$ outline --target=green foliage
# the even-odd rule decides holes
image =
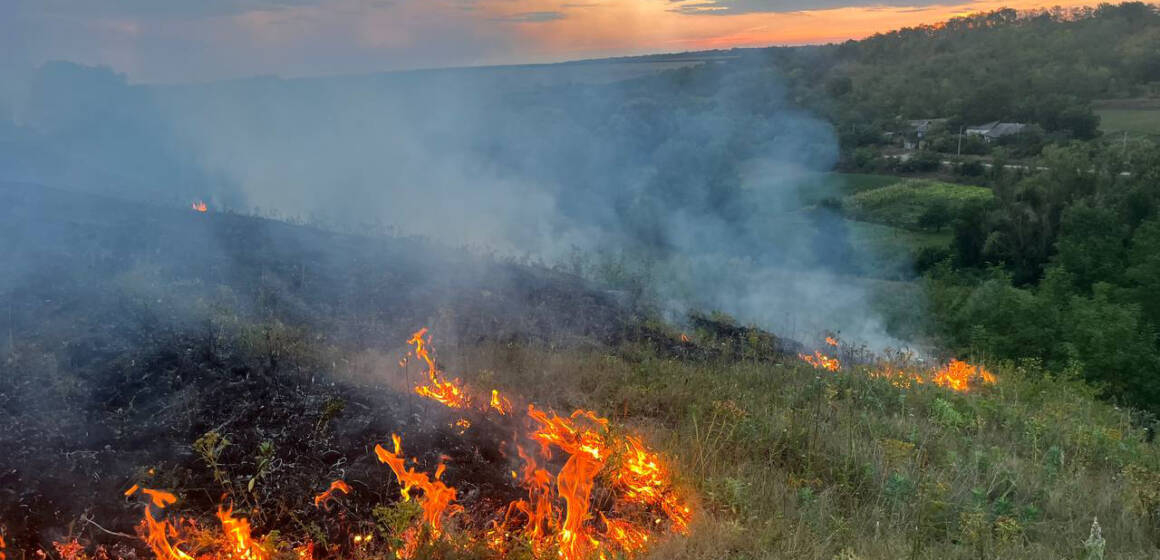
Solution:
[[[951,221],[952,215],[966,207],[985,204],[991,200],[992,194],[989,189],[984,188],[922,180],[908,180],[886,187],[861,192],[846,198],[842,204],[846,214],[856,219],[889,225],[912,230],[938,230]]]
[[[381,537],[387,540],[393,550],[401,549],[404,543],[403,536],[408,529],[413,527],[422,514],[421,506],[414,500],[399,501],[389,506],[380,505],[375,507],[372,512],[377,529]]]
[[[891,123],[901,115],[906,119],[943,117],[958,125],[1001,121],[1033,123],[1055,139],[1090,139],[1099,134],[1100,118],[1091,108],[1093,99],[1142,95],[1160,72],[1160,64],[1155,49],[1159,16],[1154,8],[1133,2],[1121,5],[1022,12],[1006,9],[956,18],[944,24],[903,29],[836,46],[813,49],[778,49],[771,56],[790,78],[791,95],[840,124],[840,131]],[[958,139],[948,134],[930,139],[935,149],[950,154],[958,150]],[[991,147],[964,138],[964,153],[983,153]],[[1014,141],[1022,152],[1037,143],[1033,137]],[[847,149],[863,144],[842,142]],[[904,130],[896,123],[891,130]]]
[[[216,431],[209,431],[204,434],[193,443],[193,448],[210,469],[216,482],[223,485],[228,484],[228,477],[221,464],[222,454],[231,443],[225,436]]]
[[[934,423],[945,429],[951,430],[955,430],[965,425],[966,421],[965,417],[957,411],[951,403],[941,398],[935,398],[931,403],[931,418]]]

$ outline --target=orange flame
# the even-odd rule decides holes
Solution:
[[[429,329],[423,328],[413,334],[407,343],[414,346],[414,354],[425,362],[430,385],[424,386],[415,386],[414,391],[421,396],[435,400],[451,408],[466,408],[469,404],[469,399],[460,386],[460,380],[445,381],[441,380],[442,376],[428,350],[429,341],[423,338]]]
[[[208,205],[203,201],[198,200],[191,205],[193,210],[199,212],[204,213],[208,211]]]
[[[432,536],[437,538],[441,535],[444,516],[454,514],[463,509],[459,506],[451,506],[457,494],[455,489],[448,486],[439,480],[447,467],[440,461],[433,478],[424,473],[406,468],[401,449],[401,438],[393,433],[392,437],[394,452],[388,451],[380,445],[376,445],[375,452],[379,460],[389,466],[402,486],[401,495],[405,502],[411,499],[410,491],[414,488],[419,489],[423,494],[418,502],[423,511],[422,519],[431,530]]]
[[[154,516],[151,508],[147,505],[145,509],[145,513],[139,530],[146,544],[153,552],[158,560],[195,560],[192,556],[180,549],[173,540],[176,539],[180,541],[179,531],[176,527],[163,520],[159,520]],[[150,496],[153,506],[160,510],[176,502],[176,498],[173,494],[163,491],[141,488],[142,493]],[[136,485],[131,490],[136,489]]]
[[[992,385],[997,383],[997,379],[991,372],[980,366],[975,366],[959,360],[955,359],[936,372],[932,380],[937,386],[948,388],[958,392],[970,392],[972,381],[977,380],[986,385]]]
[[[232,507],[224,510],[219,506],[217,517],[228,540],[229,560],[266,560],[269,556],[262,546],[253,540],[251,534],[251,527],[249,521],[244,518],[236,518],[232,516]]]
[[[674,531],[683,534],[688,534],[692,510],[682,503],[678,496],[669,489],[670,475],[657,454],[648,450],[639,438],[628,436],[625,440],[625,455],[622,466],[614,475],[615,482],[623,489],[626,501],[649,506],[658,506],[669,517]]]
[[[320,507],[328,510],[330,501],[334,496],[335,492],[341,492],[348,495],[352,489],[342,480],[336,480],[332,482],[327,490],[321,493],[314,498],[314,504],[316,508]]]
[[[530,436],[540,443],[544,456],[550,456],[549,446],[553,445],[570,455],[556,478],[557,493],[565,500],[564,519],[560,526],[559,553],[562,558],[577,559],[584,558],[597,542],[588,533],[584,525],[589,518],[591,495],[596,476],[603,467],[607,457],[601,435],[607,430],[608,421],[591,411],[577,410],[567,419],[545,413],[529,405],[528,415],[542,426]],[[577,420],[582,420],[589,426],[580,428],[576,424]]]
[[[226,509],[219,506],[217,516],[222,528],[221,537],[210,544],[201,543],[206,539],[192,537],[202,534],[191,520],[180,520],[176,525],[154,515],[153,509],[163,510],[177,501],[176,495],[168,492],[134,486],[124,495],[131,495],[139,491],[150,498],[139,528],[142,538],[158,560],[268,560],[270,556],[268,548],[253,538],[249,520],[232,516],[232,508]],[[221,553],[196,556],[182,549],[181,544],[198,541],[200,546],[211,546]],[[300,554],[300,558],[309,559]]]
[[[511,403],[493,389],[490,402],[479,398],[478,412],[500,411],[504,427],[522,421],[523,432],[517,430],[515,447],[523,464],[519,472],[511,471],[513,481],[525,490],[527,495],[493,511],[481,511],[459,524],[466,533],[472,520],[483,520],[487,529],[467,534],[503,557],[515,543],[527,543],[537,559],[549,554],[565,560],[635,556],[666,528],[687,535],[693,512],[673,489],[670,472],[659,454],[647,448],[640,437],[616,435],[609,430],[609,421],[593,411],[580,409],[565,417],[529,404],[526,417],[512,418]],[[132,485],[123,495],[139,495],[147,503],[137,532],[157,560],[270,560],[275,554],[272,539],[255,538],[250,520],[233,516],[233,507],[219,506],[216,517],[221,531],[203,530],[195,520],[177,517],[170,520],[158,513],[178,502],[174,493]],[[426,539],[445,540],[440,546],[455,546],[460,540],[446,538],[448,519],[464,511],[457,501],[459,491],[442,480],[448,458],[443,456],[432,474],[418,471],[403,454],[401,436],[392,433],[392,449],[377,444],[373,449],[379,461],[388,465],[400,485],[399,494],[403,501],[415,500],[422,512],[419,520],[396,536],[402,543],[392,552],[400,560],[417,558]],[[467,408],[466,390],[456,384],[450,392],[433,363],[423,329],[413,335],[414,354],[427,362],[428,374],[435,386],[421,395]],[[339,493],[349,494],[352,488],[342,480],[334,480],[327,490],[313,497],[314,506],[326,510]],[[373,534],[354,534],[345,542],[359,550],[372,551]],[[292,549],[298,560],[314,560],[316,546],[310,540]],[[473,422],[464,417],[453,425],[466,430]],[[323,551],[323,555],[340,552],[338,544]],[[491,414],[475,421],[501,422]],[[0,534],[0,554],[4,554],[4,540]],[[534,440],[535,446],[518,445]]]
[[[825,343],[830,346],[832,347],[836,347],[840,344],[836,338],[830,336],[826,336],[825,339]]]
[[[489,404],[489,407],[497,411],[502,415],[506,415],[511,409],[511,403],[505,398],[501,397],[498,391],[493,389],[491,392],[491,396]]]
[[[840,361],[836,358],[831,358],[816,350],[813,355],[803,353],[799,354],[799,358],[806,362],[817,369],[822,369],[830,371],[838,371],[841,367]]]
[[[6,560],[7,556],[5,551],[7,547],[4,537],[2,532],[0,532],[0,560]]]

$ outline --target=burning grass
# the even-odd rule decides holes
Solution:
[[[198,522],[198,516],[166,515],[166,510],[178,503],[177,494],[134,484],[123,494],[127,497],[141,496],[144,514],[136,529],[141,541],[157,560],[246,560],[340,558],[355,552],[359,558],[416,558],[462,554],[506,557],[513,551],[527,551],[532,557],[568,560],[636,556],[667,533],[688,534],[693,509],[675,490],[665,459],[647,447],[641,438],[612,431],[609,420],[590,410],[578,410],[565,417],[528,403],[525,414],[516,414],[510,401],[493,388],[489,398],[476,399],[459,379],[445,380],[431,352],[426,328],[411,336],[412,356],[422,361],[429,384],[414,386],[414,393],[464,416],[453,424],[462,436],[481,427],[489,434],[511,434],[509,439],[488,442],[499,459],[489,466],[509,475],[507,492],[462,498],[460,490],[443,479],[447,470],[460,468],[450,456],[439,454],[436,467],[427,472],[419,459],[405,456],[402,436],[392,433],[390,446],[374,445],[374,456],[392,472],[399,488],[397,504],[417,504],[419,515],[405,516],[400,523],[365,533],[340,523],[340,530],[347,533],[349,545],[331,543],[329,539],[272,528],[259,538],[248,518],[235,514],[234,497],[227,490],[216,510],[217,528]],[[220,483],[229,476],[219,471],[218,458],[229,443],[224,437],[210,433],[194,443]],[[343,480],[335,480],[312,500],[315,508],[325,511],[357,491]],[[77,540],[65,540],[53,546],[70,560],[90,559]],[[457,484],[486,486],[496,475],[462,473]],[[91,558],[122,558],[99,546]],[[250,478],[251,493],[260,474]],[[523,492],[523,497],[505,497]]]
[[[909,388],[915,385],[929,384],[963,393],[968,392],[979,387],[995,385],[998,381],[995,375],[983,366],[974,365],[954,358],[941,366],[931,367],[916,363],[912,355],[898,354],[883,356],[874,356],[863,353],[863,361],[854,365],[850,368],[871,378],[888,380],[898,388]],[[842,369],[842,359],[825,354],[820,350],[815,350],[812,354],[798,353],[800,359],[815,369],[837,372]],[[825,336],[825,343],[833,351],[840,351],[840,342],[832,336]]]
[[[147,356],[116,362],[131,381],[143,372],[171,369],[176,388],[205,390],[204,402],[184,392],[157,392],[158,377],[119,389],[141,402],[164,402],[166,408],[146,408],[115,427],[142,430],[153,420],[175,432],[181,418],[203,419],[177,435],[188,459],[151,450],[136,438],[126,444],[167,459],[132,457],[143,467],[102,478],[122,488],[98,494],[85,490],[90,478],[55,478],[69,491],[54,501],[35,497],[52,489],[30,484],[20,508],[0,494],[8,558],[35,558],[36,545],[59,559],[188,557],[217,559],[558,558],[562,555],[657,558],[959,558],[1000,557],[1038,559],[1079,557],[1093,517],[1099,517],[1107,549],[1128,560],[1156,557],[1155,509],[1160,456],[1128,412],[1098,402],[1084,384],[1028,366],[997,365],[994,386],[976,374],[967,393],[930,382],[905,384],[912,367],[899,358],[893,370],[861,368],[858,357],[827,342],[820,351],[843,361],[838,371],[822,371],[753,337],[723,338],[706,328],[625,342],[615,347],[563,348],[507,341],[459,346],[445,361],[435,359],[425,336],[419,336],[430,362],[412,348],[402,392],[387,393],[381,385],[345,387],[309,379],[345,356],[357,377],[369,376],[394,358],[366,359],[295,338],[251,357],[234,355],[227,336],[206,348],[181,340],[186,356],[210,355],[197,370]],[[72,471],[84,466],[75,455],[45,453],[42,440],[26,438],[33,455]],[[462,399],[443,400],[415,393],[415,388],[454,385]],[[689,518],[681,507],[695,494],[697,516]],[[66,510],[75,500],[86,500],[86,509]],[[463,382],[445,374],[441,368],[462,373]],[[20,511],[49,512],[29,520]],[[108,498],[129,490],[123,504]],[[565,415],[529,402],[549,403]],[[690,538],[669,537],[688,529]]]

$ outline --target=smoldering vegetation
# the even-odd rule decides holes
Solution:
[[[293,219],[343,231],[386,231],[554,265],[649,299],[673,318],[690,309],[717,309],[783,334],[805,336],[829,328],[877,347],[898,346],[871,308],[866,286],[855,275],[842,222],[821,206],[804,207],[799,193],[814,175],[832,167],[838,149],[831,126],[793,107],[776,72],[758,52],[743,56],[616,81],[512,80],[510,73],[480,69],[409,72],[356,77],[285,80],[266,78],[183,86],[131,85],[113,72],[61,63],[47,65],[34,74],[12,106],[18,147],[0,166],[8,178],[177,205],[205,197],[213,207]]]
[[[343,477],[381,492],[365,446],[400,430],[465,464],[505,464],[477,453],[478,442],[449,443],[446,418],[418,420],[414,402],[383,376],[412,330],[429,324],[452,353],[460,345],[524,342],[577,349],[646,339],[663,354],[696,359],[733,355],[772,361],[800,347],[767,332],[696,314],[690,325],[725,343],[693,344],[653,330],[640,318],[663,314],[684,322],[689,311],[719,309],[765,327],[833,328],[880,343],[887,339],[843,256],[842,231],[824,208],[803,209],[797,194],[802,181],[833,163],[835,148],[830,127],[789,107],[772,72],[744,59],[610,83],[518,85],[477,70],[306,80],[259,79],[191,86],[134,86],[110,71],[54,62],[38,70],[9,105],[12,119],[0,131],[8,149],[0,152],[0,304],[5,334],[0,393],[1,446],[13,451],[0,461],[0,516],[11,539],[29,549],[81,534],[87,543],[123,543],[140,513],[132,503],[113,500],[134,480],[182,490],[185,511],[205,513],[225,494],[244,496],[265,527],[296,527],[328,521],[299,507],[328,480]],[[369,509],[392,500],[372,492],[351,505],[350,519],[370,519]],[[196,199],[209,203],[206,214],[189,209]]]
[[[3,358],[0,362],[0,446],[0,518],[11,546],[30,551],[81,534],[86,544],[103,542],[132,549],[140,545],[108,532],[131,533],[140,513],[131,501],[115,499],[133,482],[182,490],[182,507],[198,514],[213,510],[224,493],[263,513],[254,521],[274,527],[341,523],[347,518],[370,520],[374,505],[393,502],[381,482],[384,474],[366,448],[396,432],[407,432],[417,455],[436,462],[440,454],[457,457],[465,491],[480,495],[479,484],[507,480],[507,460],[496,454],[503,437],[477,428],[466,438],[452,433],[448,414],[409,395],[410,379],[395,365],[415,325],[434,325],[449,349],[461,344],[541,341],[572,346],[607,344],[624,335],[625,312],[615,298],[563,273],[489,260],[420,240],[367,238],[226,213],[202,213],[20,184],[0,184],[0,252],[9,264],[0,279],[4,316]],[[347,503],[343,517],[304,507],[329,480],[341,478],[364,486],[361,499]],[[481,494],[501,497],[512,489],[498,488]]]

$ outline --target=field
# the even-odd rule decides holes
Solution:
[[[868,190],[889,186],[899,182],[901,178],[893,176],[855,173],[826,173],[811,176],[798,187],[799,196],[804,204],[815,204],[827,198],[839,198]]]
[[[1126,132],[1131,136],[1160,136],[1160,99],[1148,98],[1132,98],[1128,99],[1112,99],[1098,100],[1093,103],[1095,111],[1101,120],[1101,130],[1106,134],[1117,134]]]
[[[864,190],[843,199],[843,209],[850,218],[902,228],[916,230],[932,228],[937,229],[947,223],[950,217],[968,205],[985,203],[994,195],[986,188],[924,180],[906,180],[886,187]]]
[[[1147,136],[1155,136],[1160,135],[1160,109],[1099,109],[1097,113],[1101,119],[1100,129],[1106,134],[1115,134],[1126,132],[1130,135]]]

